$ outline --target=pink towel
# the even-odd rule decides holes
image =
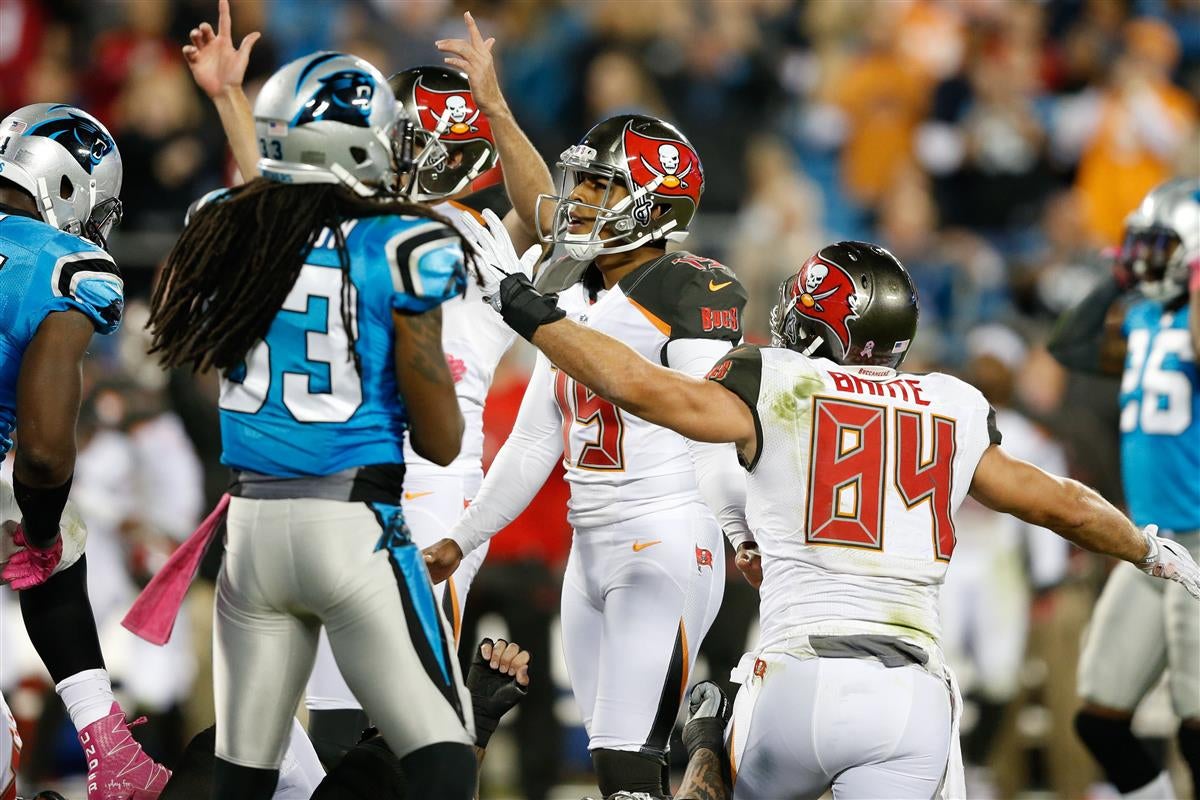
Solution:
[[[205,520],[171,556],[140,594],[122,621],[122,625],[136,635],[156,645],[164,645],[169,639],[187,591],[199,568],[203,555],[225,516],[231,496],[225,494]]]

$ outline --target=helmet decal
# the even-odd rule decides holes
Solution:
[[[91,120],[68,111],[68,116],[44,120],[30,127],[24,135],[46,137],[62,145],[89,175],[115,147],[113,139]]]
[[[320,79],[321,86],[303,106],[291,123],[293,127],[316,121],[336,121],[360,127],[369,127],[372,101],[376,90],[375,80],[363,70],[349,69],[336,72]]]
[[[843,354],[849,350],[851,336],[848,325],[850,321],[858,318],[858,296],[853,279],[841,266],[822,260],[815,254],[802,267],[792,289],[794,308],[801,315],[817,320],[829,328],[840,342]]]
[[[413,87],[413,99],[420,116],[419,123],[421,128],[431,133],[441,128],[439,138],[445,141],[466,141],[482,139],[492,142],[493,136],[487,116],[482,115],[470,92],[426,88],[419,78]]]
[[[623,142],[630,175],[635,183],[656,194],[689,198],[698,206],[704,178],[698,155],[687,143],[678,140],[653,137],[634,132],[631,124],[625,127]]]

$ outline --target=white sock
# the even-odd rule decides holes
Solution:
[[[1124,798],[1134,798],[1138,800],[1175,800],[1174,787],[1168,774],[1165,770],[1153,781],[1131,792],[1120,795]]]
[[[78,731],[109,715],[115,699],[111,686],[110,677],[105,669],[85,670],[73,675],[56,685],[55,689],[66,706],[73,723]]]

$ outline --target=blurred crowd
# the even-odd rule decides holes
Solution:
[[[386,73],[441,60],[432,42],[461,30],[460,11],[471,9],[486,35],[495,35],[503,88],[518,119],[550,164],[593,123],[611,114],[641,110],[677,122],[705,161],[706,189],[688,248],[729,263],[750,292],[746,330],[761,340],[777,285],[824,241],[870,239],[890,248],[913,272],[921,295],[921,329],[907,368],[951,370],[974,380],[996,406],[1021,417],[1049,459],[1118,502],[1116,384],[1064,374],[1041,346],[1057,314],[1084,296],[1110,266],[1104,250],[1119,244],[1123,219],[1147,190],[1171,175],[1200,173],[1200,1],[1177,0],[233,0],[234,35],[263,30],[248,71],[248,94],[284,61],[323,48],[364,56]],[[140,644],[116,625],[137,590],[223,491],[213,377],[164,373],[144,356],[145,295],[194,198],[235,178],[215,113],[194,86],[178,52],[191,27],[216,15],[212,0],[0,0],[0,111],[43,100],[79,104],[109,125],[123,154],[125,220],[112,242],[131,300],[121,336],[95,342],[74,495],[88,522],[91,595],[115,661],[161,660],[161,669],[126,672],[123,690],[153,719],[153,749],[166,758],[211,717],[209,677],[210,588],[197,586],[187,615],[164,651]],[[1070,730],[1078,640],[1106,568],[1098,561],[1013,533],[993,555],[1012,568],[1004,606],[1013,613],[981,623],[1017,636],[1018,658],[996,679],[997,659],[952,609],[947,626],[965,626],[956,651],[972,705],[965,728],[986,742],[968,753],[1002,797],[1033,788],[1082,797],[1098,774]],[[505,625],[534,652],[540,693],[517,714],[514,749],[487,766],[485,783],[534,800],[588,762],[556,652],[557,589],[569,535],[562,512],[567,492],[555,475],[536,506],[496,541],[468,605],[467,645],[477,625]],[[50,777],[71,763],[71,743],[33,665],[11,598],[0,592],[0,684],[30,736],[29,769]],[[722,614],[709,637],[706,670],[722,678],[753,635],[756,594],[732,577]],[[511,426],[528,374],[529,353],[517,350],[498,373],[486,420],[492,453]],[[1151,706],[1138,725],[1149,736],[1168,731]]]

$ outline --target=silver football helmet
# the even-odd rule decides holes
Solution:
[[[39,103],[20,108],[0,121],[0,178],[12,182],[34,197],[42,220],[56,228],[87,239],[104,248],[112,228],[120,221],[122,210],[119,198],[122,182],[122,161],[114,140],[104,125],[84,110],[65,104]]]
[[[259,168],[264,178],[287,183],[343,183],[364,197],[395,189],[400,169],[400,144],[394,133],[404,118],[385,77],[372,64],[355,56],[334,52],[318,52],[291,62],[277,71],[260,90],[254,110],[260,155]]]
[[[1126,218],[1121,256],[1137,281],[1137,287],[1146,297],[1163,302],[1169,302],[1183,295],[1187,288],[1189,265],[1200,258],[1200,180],[1179,178],[1161,184],[1150,191],[1136,210]]]

